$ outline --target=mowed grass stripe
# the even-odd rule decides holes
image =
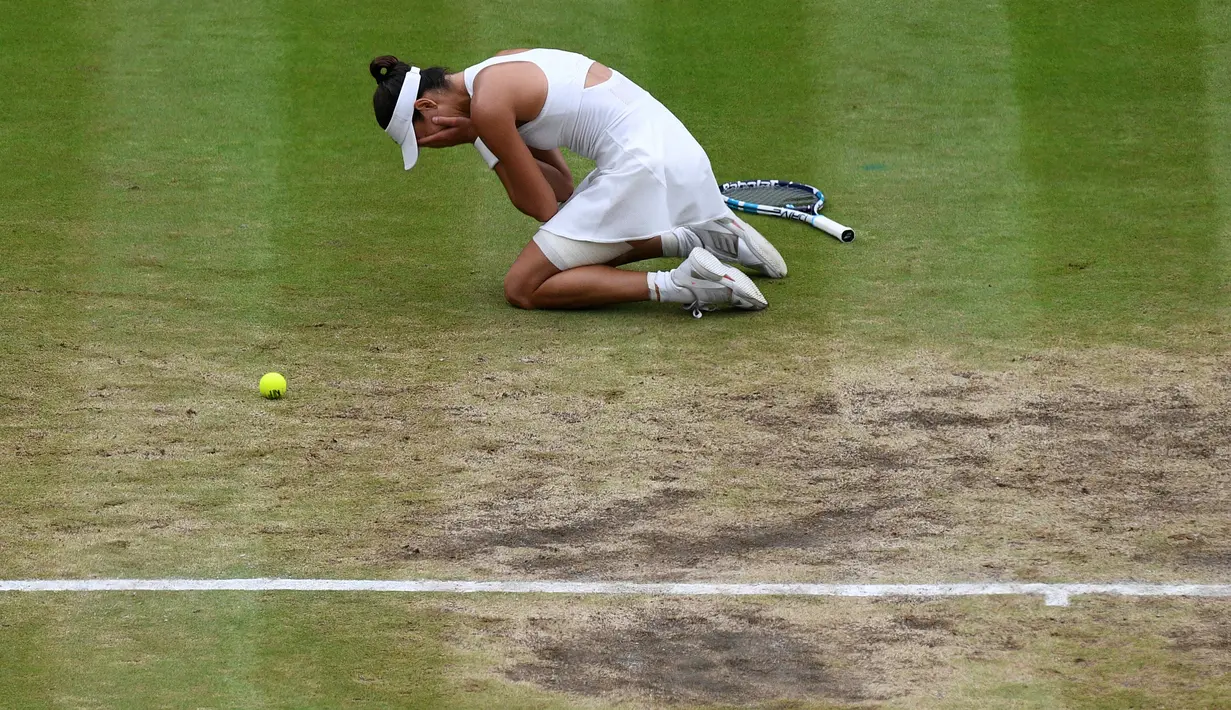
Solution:
[[[0,261],[0,316],[6,332],[0,343],[0,443],[0,533],[0,566],[5,572],[46,570],[57,553],[53,524],[64,521],[58,499],[47,492],[73,476],[68,453],[74,443],[58,426],[81,405],[81,391],[72,370],[84,324],[77,317],[82,272],[92,268],[88,252],[88,206],[96,173],[86,148],[99,120],[94,110],[105,44],[112,28],[79,4],[13,6],[0,30],[0,43],[6,50],[0,80],[5,88],[5,120],[0,123],[4,167],[0,172],[0,238],[5,258]]]
[[[264,5],[233,2],[186,8],[159,0],[129,0],[112,3],[109,11],[121,28],[113,40],[103,102],[96,109],[107,120],[96,142],[96,159],[104,173],[95,200],[95,276],[102,290],[122,296],[146,296],[153,304],[117,309],[116,325],[145,325],[144,332],[158,342],[161,327],[201,321],[201,310],[206,320],[243,323],[258,327],[274,319],[267,309],[276,278],[269,234],[281,198],[275,170],[283,144],[281,100],[271,68],[284,60],[274,14]],[[172,332],[167,341],[198,340],[200,332]]]
[[[277,165],[283,108],[269,68],[280,62],[279,23],[269,7],[233,4],[181,13],[169,5],[127,3],[109,8],[127,27],[113,44],[100,114],[112,119],[94,157],[106,174],[90,204],[92,268],[84,274],[83,308],[89,309],[83,357],[71,370],[100,401],[99,410],[68,424],[81,439],[68,464],[76,475],[58,491],[40,493],[61,502],[59,517],[72,523],[54,562],[41,555],[41,564],[88,574],[108,569],[251,569],[262,564],[262,524],[277,527],[263,480],[298,462],[300,451],[286,452],[268,404],[255,399],[243,370],[261,371],[263,357],[276,357],[278,319],[270,226],[278,216]],[[334,704],[352,696],[359,681],[332,676],[337,664],[325,654],[289,659],[283,644],[288,639],[312,642],[307,627],[319,619],[327,636],[336,617],[329,614],[298,615],[273,624],[249,602],[228,605],[218,628],[191,625],[171,644],[190,650],[98,663],[97,646],[63,647],[87,621],[83,615],[55,619],[27,640],[29,647],[58,650],[18,670],[30,683],[69,703],[104,694],[143,705],[208,697],[223,705],[261,706],[284,694],[285,674],[312,676],[303,702]],[[417,643],[397,656],[430,675],[423,653],[430,643]],[[48,658],[70,659],[76,672],[62,674]],[[398,692],[431,696],[430,684]]]
[[[268,226],[277,191],[273,168],[280,136],[267,68],[280,59],[276,19],[265,4],[233,2],[188,6],[154,0],[132,0],[90,7],[93,20],[116,28],[102,57],[97,95],[88,108],[99,119],[85,151],[96,172],[93,194],[82,205],[87,215],[82,251],[89,257],[72,304],[80,326],[77,356],[60,376],[74,384],[81,404],[60,426],[72,435],[70,453],[59,463],[72,475],[40,491],[59,505],[56,555],[41,564],[89,575],[103,570],[248,569],[260,564],[261,550],[249,524],[269,498],[256,483],[260,474],[238,457],[218,456],[219,447],[194,447],[198,439],[234,438],[232,410],[243,374],[242,357],[271,318],[266,308],[271,289]],[[125,704],[152,705],[213,693],[226,706],[263,704],[267,678],[253,673],[262,650],[242,629],[261,625],[256,599],[227,607],[225,624],[201,657],[179,666],[152,644],[140,648],[120,632],[104,631],[105,643],[130,644],[136,656],[105,663],[90,647],[70,643],[101,608],[56,619],[29,643],[56,651],[14,674],[46,688],[58,703],[77,704],[110,695]],[[230,667],[241,670],[235,674],[210,670]],[[147,668],[160,683],[142,676]]]
[[[816,4],[814,14],[827,16],[812,29],[827,40],[816,48],[821,57],[819,87],[810,105],[831,116],[822,187],[831,193],[829,212],[856,228],[858,239],[850,245],[818,244],[834,267],[814,278],[837,281],[833,297],[818,305],[833,312],[836,343],[863,357],[907,347],[931,347],[968,357],[1009,347],[1020,338],[1029,285],[1021,236],[1023,184],[1015,151],[1021,117],[1012,92],[1005,17],[1000,6],[937,0],[906,9],[888,2]]]
[[[457,378],[472,378],[477,359],[473,342],[489,339],[498,318],[510,312],[500,294],[500,274],[482,274],[481,257],[493,253],[500,221],[489,219],[478,185],[503,192],[470,150],[424,152],[415,171],[403,171],[400,151],[373,119],[370,59],[388,53],[422,67],[439,64],[455,70],[466,65],[472,29],[459,8],[389,8],[380,4],[322,5],[307,14],[290,2],[280,4],[290,62],[278,67],[288,144],[277,167],[288,219],[273,232],[281,259],[275,299],[282,321],[274,344],[287,363],[291,395],[274,410],[285,430],[278,447],[295,452],[275,478],[280,503],[264,520],[281,569],[305,569],[324,560],[351,570],[407,563],[401,546],[414,537],[437,503],[439,476],[450,467],[440,459],[459,444],[440,394]],[[425,22],[439,27],[441,32],[421,36],[406,29]],[[288,533],[311,529],[312,545]]]
[[[1113,4],[1010,1],[1007,6],[1013,29],[1017,93],[1023,107],[1022,151],[1031,185],[1030,213],[1035,226],[1030,230],[1032,295],[1042,309],[1032,327],[1036,341],[1046,345],[1119,342],[1222,348],[1226,344],[1207,332],[1216,324],[1226,273],[1219,236],[1219,204],[1210,150],[1211,130],[1206,91],[1202,29],[1196,0],[1164,4],[1135,0]]]
[[[1231,290],[1226,265],[1231,264],[1231,109],[1231,44],[1231,4],[1208,1],[1200,3],[1201,23],[1203,34],[1204,81],[1206,86],[1204,111],[1208,125],[1210,152],[1209,160],[1218,198],[1217,230],[1216,236],[1223,268],[1221,295],[1218,300],[1221,330],[1225,334],[1231,327]]]
[[[86,573],[180,569],[246,569],[258,552],[244,537],[251,512],[269,503],[260,490],[251,490],[253,468],[243,446],[264,450],[262,411],[236,414],[235,406],[251,398],[259,371],[249,358],[260,339],[272,284],[265,268],[271,258],[265,227],[275,189],[273,167],[279,138],[276,105],[267,102],[269,81],[262,69],[278,59],[276,27],[262,6],[236,3],[184,9],[168,2],[118,2],[91,9],[96,21],[117,28],[102,59],[97,95],[87,109],[98,118],[87,149],[97,180],[84,208],[87,221],[80,249],[89,264],[76,275],[80,287],[67,298],[65,315],[80,325],[73,360],[64,362],[59,377],[70,384],[77,402],[56,426],[65,437],[59,465],[67,477],[54,493],[65,530],[54,567]]]
[[[773,13],[748,12],[740,3],[720,2],[701,6],[690,3],[668,4],[643,0],[627,3],[631,24],[617,53],[627,56],[627,73],[677,115],[708,153],[717,180],[786,179],[809,183],[829,191],[831,173],[824,157],[833,150],[831,114],[817,107],[826,70],[825,55],[817,46],[815,34],[807,23],[782,21],[782,17],[823,19],[824,15],[812,15],[809,3],[800,1],[777,3]],[[834,284],[830,268],[840,244],[823,234],[799,223],[767,217],[743,215],[776,246],[788,264],[789,276],[786,280],[756,279],[772,310],[760,315],[742,314],[720,334],[724,341],[754,339],[765,351],[783,347],[801,337],[811,340],[828,332],[831,295]],[[679,259],[661,261],[642,268],[674,268]],[[691,331],[706,329],[689,324],[676,324]]]
[[[53,9],[41,5],[21,4],[6,7],[6,21],[0,25],[0,45],[6,49],[4,62],[0,64],[0,80],[5,88],[5,118],[0,124],[0,144],[5,168],[0,171],[0,187],[6,198],[0,201],[0,235],[7,257],[0,265],[0,278],[14,279],[26,269],[42,265],[58,256],[56,239],[76,215],[78,190],[88,182],[82,149],[97,118],[88,110],[97,86],[100,68],[98,43],[105,43],[110,27],[89,16],[81,3],[66,3]],[[37,227],[47,228],[36,240],[29,230]]]
[[[422,708],[440,707],[443,651],[437,637],[451,616],[434,605],[411,603],[390,597],[361,599],[331,593],[297,596],[239,594],[215,595],[160,595],[73,600],[56,594],[40,599],[0,599],[0,611],[7,623],[0,627],[0,665],[5,677],[4,707],[395,707]]]
[[[277,78],[285,46],[278,8],[270,4],[226,4],[184,9],[169,3],[128,2],[92,8],[96,22],[123,25],[102,60],[99,96],[86,110],[103,118],[85,152],[100,176],[77,202],[84,216],[83,262],[70,308],[59,313],[81,331],[71,343],[75,353],[57,372],[81,410],[56,422],[59,449],[41,454],[54,475],[32,476],[10,541],[18,563],[71,574],[246,573],[269,568],[292,570],[300,556],[321,554],[313,535],[353,536],[352,520],[332,516],[332,505],[355,514],[384,493],[366,484],[379,457],[358,458],[364,476],[356,486],[313,465],[313,446],[328,448],[329,435],[351,441],[331,415],[333,400],[315,408],[266,402],[255,396],[256,376],[305,356],[283,330],[314,305],[279,297],[301,272],[280,269],[282,262],[312,254],[285,236],[291,234],[282,179],[287,117],[293,110]],[[339,665],[321,654],[323,667],[288,656],[282,644],[313,623],[337,621],[328,614],[289,618],[270,629],[251,603],[228,605],[222,629],[189,628],[186,637],[208,629],[200,655],[185,662],[180,674],[159,672],[155,683],[121,661],[64,674],[57,659],[83,667],[93,656],[89,647],[61,649],[86,620],[81,614],[34,624],[26,648],[59,650],[14,664],[31,686],[76,703],[91,686],[147,706],[202,694],[228,706],[264,705],[281,696],[285,674],[318,676],[304,703],[335,705],[354,696],[357,684],[331,675]],[[431,697],[431,643],[423,640],[391,654],[418,669],[412,689],[397,688],[398,697]],[[346,554],[344,542],[334,548],[331,560]],[[302,534],[292,541],[281,535],[292,528]]]
[[[98,44],[106,39],[107,27],[90,20],[78,3],[52,7],[36,4],[12,5],[0,27],[0,47],[10,48],[0,66],[0,85],[5,86],[5,118],[0,123],[0,195],[0,244],[5,256],[0,262],[0,322],[4,323],[5,337],[0,338],[0,368],[6,373],[0,380],[0,432],[16,444],[30,428],[39,430],[42,411],[61,411],[71,395],[56,377],[55,361],[66,356],[62,344],[77,325],[64,317],[64,293],[73,287],[75,273],[89,264],[79,248],[83,194],[89,190],[92,167],[81,156],[95,118],[90,110],[99,74]],[[0,462],[14,450],[4,447],[0,449]],[[32,35],[42,39],[36,43],[27,41]]]
[[[457,71],[476,59],[467,7],[390,8],[376,3],[341,6],[322,5],[305,14],[296,2],[282,2],[292,60],[279,68],[279,82],[286,96],[289,146],[278,169],[286,186],[289,220],[277,233],[288,259],[279,266],[285,276],[282,297],[291,312],[308,301],[318,321],[348,320],[353,327],[373,327],[374,331],[406,331],[418,345],[437,342],[439,330],[472,324],[476,302],[488,309],[502,303],[499,279],[477,279],[474,258],[488,250],[502,226],[487,219],[482,204],[495,179],[469,149],[423,151],[415,171],[403,171],[400,150],[377,125],[372,110],[374,83],[367,66],[376,55],[391,54],[423,68],[438,65]],[[407,29],[427,23],[439,28],[430,34]]]

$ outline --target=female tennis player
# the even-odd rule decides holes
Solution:
[[[544,223],[507,272],[504,284],[507,301],[521,308],[577,308],[646,300],[683,303],[695,315],[724,305],[753,310],[764,309],[768,302],[752,280],[732,263],[774,278],[785,276],[788,268],[774,246],[727,208],[703,148],[667,108],[622,74],[582,55],[553,49],[506,50],[457,74],[438,67],[421,70],[387,55],[371,61],[370,70],[378,85],[372,100],[377,122],[400,146],[407,171],[417,162],[419,147],[442,148],[472,143],[502,182],[514,207]],[[663,256],[688,258],[675,270],[645,273],[616,269],[618,265]],[[559,150],[563,146],[596,162],[596,168],[577,185]]]

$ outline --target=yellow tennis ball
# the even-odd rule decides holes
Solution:
[[[259,386],[261,395],[269,399],[278,399],[285,395],[287,386],[286,379],[280,374],[276,372],[271,372],[266,374],[260,379]]]

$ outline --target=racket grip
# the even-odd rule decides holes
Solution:
[[[813,226],[827,233],[845,243],[853,241],[855,237],[854,230],[822,215],[814,215],[810,221]]]

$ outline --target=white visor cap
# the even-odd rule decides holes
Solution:
[[[405,77],[393,115],[386,129],[386,133],[401,147],[405,170],[409,170],[415,165],[418,156],[417,139],[413,129],[414,104],[417,98],[421,77],[419,67],[411,67]]]

